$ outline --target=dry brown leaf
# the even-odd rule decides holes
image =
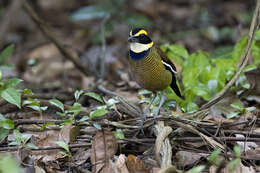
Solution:
[[[124,154],[120,154],[116,162],[116,166],[119,173],[129,173],[129,172],[126,165],[126,156]]]
[[[189,165],[193,165],[194,163],[199,162],[202,157],[206,157],[206,155],[205,154],[195,153],[184,151],[178,151],[176,154],[177,163],[176,164],[180,167],[184,167]]]
[[[90,149],[86,150],[85,148],[79,148],[75,154],[73,156],[73,160],[76,165],[80,165],[86,162],[89,157],[90,159],[91,151]]]
[[[162,169],[161,169],[157,172],[159,173],[180,173],[179,169],[178,171],[177,168],[175,166],[171,165],[166,168]],[[153,173],[155,173],[154,171]]]
[[[79,128],[69,124],[67,125],[65,125],[61,131],[53,131],[55,130],[49,131],[44,131],[39,134],[35,140],[35,145],[39,147],[44,146],[57,146],[56,142],[59,141],[63,141],[67,144],[74,141],[76,137],[79,132]],[[37,152],[38,158],[42,158],[42,161],[45,162],[53,161],[60,158],[62,158],[64,157],[60,154],[60,150],[56,149],[58,150],[42,151],[34,151],[35,155]]]
[[[260,82],[259,77],[260,73],[260,69],[256,69],[254,70],[250,70],[252,71],[245,72],[245,74],[250,84],[250,92],[252,96],[252,94],[256,95],[259,95],[260,93]]]
[[[260,147],[250,150],[246,151],[245,155],[249,157],[260,158]]]
[[[115,136],[111,131],[107,130],[102,130],[104,131],[98,131],[94,137],[93,140],[92,144],[91,157],[91,162],[93,166],[92,168],[92,172],[95,173],[108,173],[113,170],[111,167],[110,161],[116,152],[118,147],[117,141]]]
[[[130,173],[149,173],[149,170],[139,158],[135,156],[130,154],[131,155],[128,155],[126,163],[128,169]]]
[[[72,143],[76,140],[76,138],[79,134],[80,130],[79,126],[73,126],[72,124],[68,124],[66,125],[65,125],[62,129],[59,134],[59,141],[63,141],[67,144]]]
[[[236,168],[232,173],[255,173],[255,169],[254,171],[253,167],[247,167],[245,166],[240,162],[241,163],[237,165]],[[215,173],[217,169],[217,167],[213,166],[211,166],[209,170],[210,173]],[[220,173],[230,173],[227,166],[221,170]]]

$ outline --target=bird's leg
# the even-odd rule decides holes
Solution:
[[[154,118],[158,118],[157,117],[159,113],[160,109],[165,101],[166,101],[166,96],[163,90],[161,93],[161,98],[160,103],[157,110],[156,111],[154,115]]]
[[[148,105],[145,109],[143,113],[144,113],[145,117],[143,118],[146,119],[146,116],[149,112],[151,106],[155,99],[157,95],[157,93],[155,94],[154,95],[152,99]]]
[[[158,94],[154,94],[153,98],[152,99],[148,105],[143,112],[143,114],[140,124],[140,128],[143,134],[144,134],[143,127],[144,121],[146,120],[147,116],[147,115],[150,111],[149,110],[151,106],[157,95]]]
[[[160,103],[154,115],[154,118],[157,118],[159,113],[160,109],[165,101],[166,100],[166,96],[163,90],[161,93],[161,98]],[[153,120],[153,124],[152,129],[150,133],[150,136],[152,136],[153,130],[154,132],[155,120]]]

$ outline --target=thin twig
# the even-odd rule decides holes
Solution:
[[[51,150],[60,149],[64,149],[63,147],[57,146],[41,146],[43,147],[33,148],[29,148],[32,150],[38,151],[43,150]],[[89,147],[93,144],[89,143],[83,143],[81,144],[74,144],[68,145],[70,149],[71,148],[76,148]],[[0,151],[17,151],[20,147],[20,146],[18,147],[0,147]]]
[[[260,20],[260,0],[258,0],[257,3],[253,18],[251,24],[249,33],[248,38],[249,36],[248,41],[245,51],[241,56],[239,65],[238,66],[239,68],[233,77],[223,89],[214,97],[208,102],[205,104],[201,106],[199,110],[207,109],[208,108],[220,101],[225,95],[228,91],[233,85],[236,81],[240,75],[240,74],[246,65],[248,61],[250,55],[250,51],[252,43],[253,40],[257,29],[258,29]]]
[[[77,69],[83,73],[84,75],[89,76],[89,71],[87,71],[86,67],[83,66],[79,57],[75,54],[70,51],[65,47],[62,44],[49,30],[45,23],[37,14],[34,10],[28,3],[29,2],[25,1],[24,0],[23,7],[32,19],[37,25],[42,32],[47,38],[51,40],[65,58],[73,63]]]

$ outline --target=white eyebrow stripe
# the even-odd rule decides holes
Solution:
[[[173,73],[177,74],[177,71],[174,70],[171,65],[167,63],[162,60],[162,63],[166,66],[170,68]]]

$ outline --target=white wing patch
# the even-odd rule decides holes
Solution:
[[[162,60],[162,62],[165,66],[169,67],[172,72],[176,74],[177,74],[177,71],[174,70],[171,65]]]

